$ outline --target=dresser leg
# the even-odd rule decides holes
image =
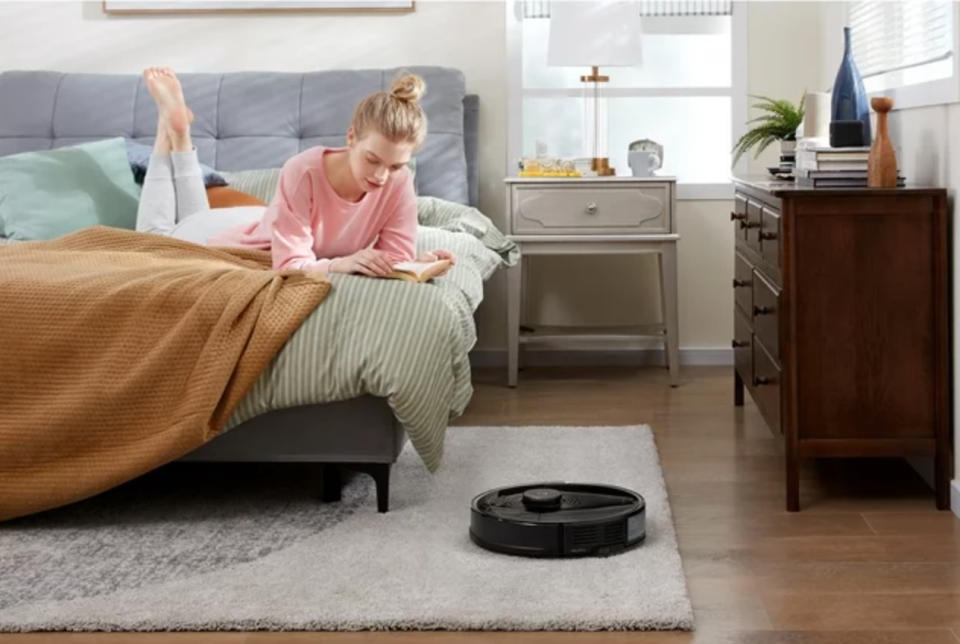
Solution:
[[[509,387],[516,387],[518,375],[519,343],[520,318],[522,283],[522,256],[516,265],[506,270],[507,276],[507,333],[508,367],[507,379]]]
[[[677,272],[677,248],[676,243],[666,243],[661,246],[660,265],[661,288],[663,307],[663,316],[666,328],[666,345],[671,387],[676,387],[679,383],[678,301]]]
[[[744,402],[744,384],[739,373],[734,368],[734,406],[743,406]]]

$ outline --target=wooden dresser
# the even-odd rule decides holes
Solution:
[[[736,225],[734,295],[735,404],[742,405],[746,388],[773,432],[784,436],[786,460],[786,508],[799,511],[798,459],[805,457],[884,457],[921,455],[934,457],[937,508],[948,509],[951,466],[950,427],[948,252],[946,190],[931,188],[868,189],[817,189],[800,187],[788,182],[736,178],[732,221]]]

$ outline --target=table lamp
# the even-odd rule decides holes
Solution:
[[[609,66],[634,66],[641,60],[640,34],[641,30],[639,5],[635,1],[615,0],[602,0],[586,1],[573,0],[552,2],[548,47],[548,66],[586,66],[592,69],[590,75],[580,75],[584,100],[583,124],[585,156],[591,157],[591,169],[601,176],[615,175],[615,169],[610,167],[607,152],[607,111],[606,98],[602,95],[602,84],[609,82],[609,76],[599,74],[599,68]]]

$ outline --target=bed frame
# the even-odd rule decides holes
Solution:
[[[342,146],[355,103],[371,92],[387,88],[402,68],[390,69],[344,70],[303,73],[255,72],[180,75],[187,101],[195,115],[192,134],[201,162],[221,170],[280,167],[287,158],[314,145]],[[388,511],[390,470],[406,441],[405,433],[383,398],[365,396],[344,401],[276,410],[248,420],[183,458],[187,461],[308,462],[321,464],[322,499],[331,502],[340,499],[340,470],[345,467],[369,473],[376,482],[378,511]],[[44,71],[11,71],[0,73],[0,156],[118,136],[152,145],[157,121],[155,105],[138,75],[79,74]],[[428,86],[422,103],[429,119],[429,133],[417,156],[416,188],[419,194],[476,206],[478,198],[477,130],[479,97],[466,94],[463,73],[451,68],[412,66],[403,69],[422,75]]]

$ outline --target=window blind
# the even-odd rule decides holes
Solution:
[[[637,5],[642,17],[660,17],[717,16],[732,15],[732,0],[638,0]],[[523,10],[522,17],[525,19],[550,18],[550,0],[523,0],[522,6]]]
[[[713,16],[732,15],[732,1],[718,0],[648,0],[639,2],[641,16],[647,17],[668,16]]]
[[[867,77],[918,66],[948,58],[953,54],[953,19],[951,1],[892,2],[859,1],[851,3],[849,18],[852,53],[862,76]]]

